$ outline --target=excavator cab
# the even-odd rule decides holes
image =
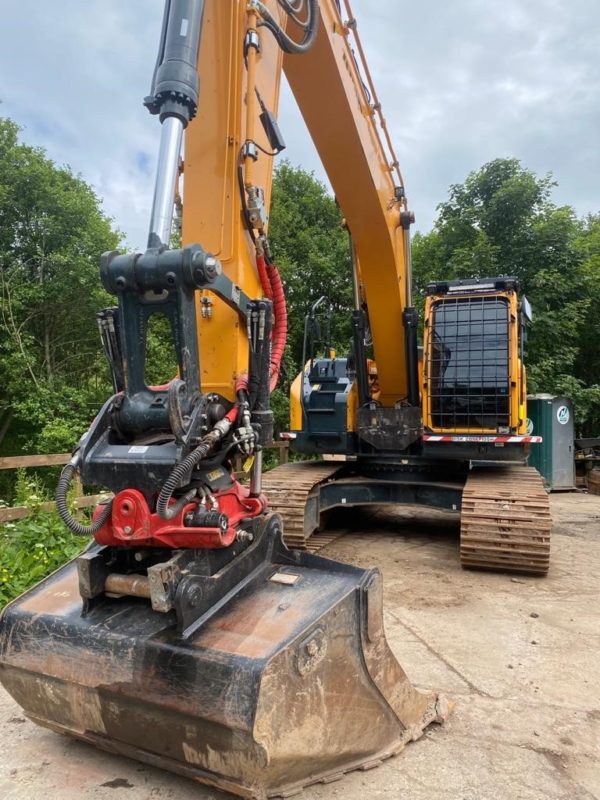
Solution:
[[[114,391],[76,447],[56,490],[57,509],[66,526],[89,540],[82,554],[7,606],[0,617],[0,681],[31,719],[43,726],[247,798],[287,796],[312,783],[331,780],[352,769],[369,767],[396,753],[449,711],[443,697],[414,688],[389,648],[383,627],[382,578],[378,571],[342,564],[286,546],[294,541],[294,524],[285,529],[262,479],[262,452],[274,433],[269,397],[276,383],[285,344],[287,316],[283,286],[272,257],[267,232],[272,158],[284,145],[274,117],[284,56],[307,61],[308,71],[299,81],[310,84],[310,69],[344,81],[346,60],[327,61],[330,38],[343,24],[337,2],[167,0],[152,90],[144,104],[163,124],[147,250],[140,254],[105,253],[101,262],[101,281],[118,303],[98,314],[102,342],[112,370]],[[156,314],[168,319],[179,375],[164,385],[147,384],[147,330]],[[110,493],[87,524],[71,516],[68,488],[75,476]],[[183,248],[169,247],[184,130],[186,134],[182,228]],[[302,493],[287,485],[287,509],[297,508]],[[240,482],[232,463],[242,456],[249,479]],[[309,480],[320,479],[320,464]]]
[[[508,277],[487,279],[447,281],[428,284],[425,312],[425,329],[424,356],[426,368],[422,389],[424,425],[430,433],[453,434],[524,434],[526,429],[526,386],[523,353],[525,336],[523,308],[528,309],[527,301],[518,301],[518,280]]]

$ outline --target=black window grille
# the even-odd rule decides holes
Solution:
[[[475,297],[449,298],[435,302],[433,309],[429,370],[429,410],[434,428],[475,432],[482,429],[508,428],[510,424],[510,389],[509,308],[506,297]]]

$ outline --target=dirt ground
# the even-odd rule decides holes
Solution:
[[[423,517],[419,511],[380,512],[374,517],[365,510],[337,520],[336,524],[353,530],[327,548],[329,556],[365,566],[378,565],[384,574],[387,635],[398,658],[416,685],[438,689],[456,701],[455,713],[443,727],[432,726],[423,738],[375,770],[350,774],[340,782],[305,790],[302,800],[362,800],[374,798],[404,798],[408,800],[592,800],[600,795],[600,498],[581,494],[552,495],[554,525],[552,567],[546,580],[462,571],[458,561],[458,531],[456,525],[443,515]],[[0,798],[7,800],[151,800],[224,800],[227,796],[144,765],[98,752],[93,748],[38,728],[25,719],[19,708],[0,689]]]

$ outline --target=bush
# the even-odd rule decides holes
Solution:
[[[82,548],[87,542],[86,538],[76,536],[67,529],[55,511],[47,512],[43,511],[41,505],[49,499],[39,479],[28,477],[22,469],[17,476],[15,505],[26,506],[32,510],[32,514],[25,519],[0,525],[0,607],[4,605],[57,569],[80,552]]]

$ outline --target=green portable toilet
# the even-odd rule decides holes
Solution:
[[[542,436],[543,442],[539,444],[531,444],[528,463],[539,471],[551,490],[571,490],[575,488],[574,437],[574,427],[572,403],[568,397],[539,394],[527,397],[528,425],[528,435]]]

